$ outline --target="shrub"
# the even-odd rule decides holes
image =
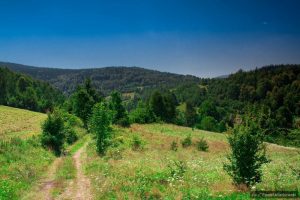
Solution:
[[[191,135],[188,135],[184,140],[182,140],[181,144],[183,145],[181,146],[185,148],[191,146],[192,144],[192,140]]]
[[[178,145],[176,141],[173,141],[171,144],[171,150],[176,151],[178,150]]]
[[[207,151],[209,147],[206,141],[206,139],[205,141],[202,137],[199,141],[197,141],[196,145],[198,150],[201,151]]]
[[[55,155],[60,155],[62,151],[65,137],[64,130],[64,124],[62,119],[61,114],[57,109],[53,113],[49,114],[48,113],[48,117],[42,126],[42,131],[43,129],[41,140],[43,146],[49,148],[54,151]]]
[[[261,177],[262,173],[260,167],[265,163],[269,162],[266,157],[266,152],[265,146],[263,142],[263,135],[260,130],[259,126],[254,122],[248,122],[247,120],[246,125],[235,126],[232,133],[228,138],[229,143],[231,148],[231,152],[228,156],[229,162],[228,164],[224,164],[224,168],[233,179],[233,182],[237,185],[245,185],[248,187],[256,183],[261,181]]]
[[[131,146],[132,146],[132,150],[136,151],[138,150],[142,150],[144,146],[144,142],[143,141],[138,135],[134,135],[132,139]]]

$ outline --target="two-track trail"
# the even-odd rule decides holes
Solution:
[[[69,181],[67,185],[61,194],[55,197],[52,193],[57,187],[61,187],[55,178],[59,166],[63,161],[64,157],[60,157],[55,160],[48,169],[46,176],[39,181],[37,185],[33,188],[32,192],[29,192],[23,199],[27,200],[31,199],[42,200],[49,200],[58,199],[65,200],[69,199],[84,200],[92,200],[92,195],[90,191],[90,181],[84,174],[82,164],[83,166],[83,159],[86,155],[85,150],[86,150],[87,142],[78,150],[76,151],[72,157],[75,169],[76,169],[76,176],[73,180]]]
[[[60,195],[58,199],[67,199],[86,200],[91,200],[92,196],[90,190],[90,181],[84,174],[82,166],[82,161],[86,154],[85,152],[87,144],[86,142],[73,156],[73,158],[76,170],[76,179],[69,184],[64,192]]]

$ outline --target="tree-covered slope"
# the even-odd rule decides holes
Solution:
[[[47,68],[42,68],[10,63],[0,63],[0,66],[9,68],[11,70],[27,74],[37,79],[47,81],[65,93],[70,94],[76,89],[77,85],[82,84],[86,78],[91,78],[91,79],[97,90],[107,94],[113,90],[117,90],[123,93],[133,92],[145,88],[156,88],[161,87],[172,88],[183,82],[187,82],[194,83],[199,82],[200,79],[194,76],[186,75],[180,75],[171,73],[163,72],[136,67],[107,67],[103,68],[81,69],[69,69]]]
[[[0,105],[6,105],[14,107],[29,109],[29,110],[45,112],[52,109],[54,106],[62,104],[64,100],[63,94],[58,90],[52,87],[49,83],[31,78],[30,76],[24,74],[16,73],[6,68],[0,68]]]

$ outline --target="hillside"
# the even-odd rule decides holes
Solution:
[[[41,130],[41,126],[42,122],[47,118],[46,114],[44,114],[27,110],[9,107],[0,105],[0,139],[16,137],[17,136],[22,138],[26,138],[31,136],[34,135],[40,134]]]
[[[0,159],[2,166],[0,170],[0,199],[45,199],[49,198],[56,199],[117,199],[121,198],[136,199],[213,199],[217,198],[226,199],[251,199],[248,193],[233,185],[231,177],[224,171],[223,164],[226,160],[226,154],[230,151],[225,134],[216,133],[168,124],[156,123],[144,125],[134,124],[129,128],[113,127],[114,136],[113,141],[114,145],[110,146],[105,156],[99,156],[96,152],[95,142],[87,135],[68,148],[69,153],[65,156],[55,158],[49,151],[41,147],[38,138],[25,138],[21,134],[15,134],[10,143],[0,143]],[[276,190],[283,189],[289,191],[300,189],[299,174],[300,170],[299,149],[285,147],[273,144],[267,144],[267,155],[272,161],[262,167],[263,175],[262,182],[255,185],[258,190]],[[4,124],[1,130],[3,135],[10,133],[15,124],[15,117],[18,116],[18,131],[25,131],[35,129],[39,132],[38,128],[45,115],[25,110],[0,106],[0,122]],[[208,151],[198,151],[197,142],[202,138],[208,142]],[[190,134],[192,138],[192,145],[184,148],[181,143]],[[138,147],[133,144],[137,137],[141,143]],[[171,148],[172,141],[177,143],[176,151]],[[21,141],[18,137],[24,138]]]
[[[223,163],[226,162],[226,155],[229,151],[229,146],[227,142],[226,135],[167,124],[152,124],[142,125],[134,124],[131,128],[125,129],[115,128],[116,139],[117,145],[110,147],[105,157],[99,157],[95,152],[95,143],[90,143],[87,148],[88,156],[85,161],[86,171],[93,184],[92,186],[96,199],[140,199],[251,199],[248,192],[243,192],[233,185],[230,176],[223,170]],[[294,190],[300,186],[300,180],[295,173],[299,173],[300,158],[296,148],[289,148],[271,144],[267,144],[267,151],[268,157],[273,161],[263,166],[263,175],[262,182],[256,185],[257,190]],[[197,142],[203,137],[208,143],[209,147],[208,151],[201,151],[197,150]],[[182,147],[181,143],[189,134],[192,138],[192,145],[185,148]],[[141,149],[135,149],[132,142],[138,136],[142,142]],[[171,149],[171,145],[173,141],[177,143],[178,147],[176,151]]]
[[[85,78],[91,78],[97,90],[107,94],[113,90],[117,90],[123,93],[133,92],[140,89],[147,88],[157,88],[161,87],[172,88],[184,82],[187,83],[197,83],[200,79],[194,76],[186,75],[180,75],[166,72],[162,72],[136,67],[108,67],[102,68],[80,69],[69,69],[47,68],[29,66],[11,63],[0,62],[0,67],[6,67],[14,71],[27,74],[37,79],[47,81],[66,94],[71,94],[79,84],[83,83]]]
[[[23,108],[35,111],[45,112],[51,110],[56,106],[63,103],[64,97],[62,93],[57,89],[56,89],[47,82],[35,79],[27,75],[11,71],[10,69],[0,67],[0,105],[6,105],[14,107]]]

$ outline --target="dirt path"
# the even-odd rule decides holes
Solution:
[[[60,157],[55,160],[54,161],[49,168],[47,173],[46,174],[47,176],[41,179],[35,188],[34,188],[33,192],[28,193],[23,199],[27,200],[32,199],[49,200],[53,199],[51,197],[51,191],[55,186],[55,175],[58,167],[62,161],[62,157]]]
[[[89,180],[84,174],[82,166],[82,161],[83,159],[86,155],[85,151],[87,144],[87,143],[77,151],[73,156],[73,158],[76,170],[76,178],[75,180],[70,182],[65,191],[60,195],[58,199],[67,199],[86,200],[91,200],[92,196],[90,190],[90,182]]]

